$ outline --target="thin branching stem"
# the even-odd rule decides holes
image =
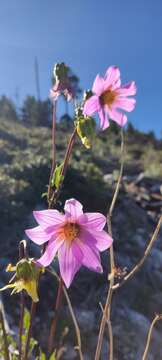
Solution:
[[[4,342],[4,346],[5,360],[10,360],[9,350],[9,346],[7,338],[7,334],[6,332],[4,319],[2,311],[0,309],[0,320],[2,328]]]
[[[152,336],[152,333],[155,325],[158,321],[162,320],[162,314],[157,314],[153,320],[150,326],[147,338],[147,340],[144,352],[142,358],[142,360],[146,360],[147,358],[147,357],[149,350],[151,340]]]
[[[30,322],[29,329],[27,335],[26,343],[25,348],[24,360],[28,360],[28,356],[30,344],[30,340],[32,335],[32,331],[33,321],[35,316],[36,310],[36,304],[38,304],[32,301],[30,313]]]
[[[25,302],[25,295],[23,290],[20,294],[20,312],[19,329],[19,338],[18,342],[19,356],[19,360],[23,359],[22,358],[22,341],[23,323],[24,316]],[[23,240],[19,243],[19,261],[27,256],[26,251],[26,242],[27,241]]]
[[[48,345],[48,356],[49,358],[52,352],[54,347],[54,343],[56,331],[57,324],[59,313],[60,307],[61,307],[63,291],[63,281],[61,277],[60,278],[58,289],[56,303],[54,308],[55,312],[54,317],[52,321],[49,334]]]
[[[69,309],[73,322],[75,330],[77,341],[77,346],[74,348],[78,351],[79,355],[79,359],[82,360],[83,360],[82,348],[81,337],[79,326],[77,322],[75,314],[73,310],[71,302],[67,291],[64,285],[63,286],[62,288],[67,302]],[[60,279],[57,273],[52,269],[46,269],[49,273],[56,277],[59,282],[60,282]]]
[[[110,266],[111,272],[109,278],[110,282],[108,291],[105,305],[101,320],[98,339],[95,357],[95,360],[99,360],[101,355],[101,351],[102,347],[103,339],[106,323],[108,324],[109,338],[109,360],[113,360],[113,334],[111,320],[111,306],[113,293],[114,279],[114,274],[115,262],[114,257],[113,244],[110,248]],[[119,175],[116,187],[108,213],[107,218],[107,222],[108,232],[111,237],[112,237],[112,226],[111,221],[113,212],[116,202],[120,188],[120,186],[122,178],[124,163],[124,138],[123,129],[121,129],[121,162]]]
[[[157,224],[153,234],[147,246],[143,256],[140,260],[127,275],[123,278],[121,282],[118,283],[113,286],[113,290],[115,290],[122,286],[123,285],[130,279],[131,279],[134,275],[141,267],[150,253],[152,248],[154,244],[157,239],[162,223],[162,216],[161,216]]]

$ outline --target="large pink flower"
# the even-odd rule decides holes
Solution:
[[[46,267],[52,262],[56,254],[58,253],[58,257],[61,275],[67,287],[69,287],[76,273],[80,268],[83,265],[94,271],[101,273],[103,271],[99,252],[105,250],[111,246],[112,242],[112,238],[103,230],[107,219],[101,213],[83,213],[82,207],[81,203],[74,199],[71,199],[66,201],[64,209],[66,214],[62,214],[55,210],[51,210],[34,211],[33,214],[39,225],[35,228],[26,230],[26,233],[31,240],[37,244],[41,245],[47,242],[46,250],[39,260],[37,262],[41,265]]]
[[[95,94],[86,101],[84,107],[84,115],[90,116],[97,112],[98,112],[100,120],[100,126],[102,130],[106,129],[109,125],[109,119],[114,120],[118,125],[123,126],[127,123],[127,118],[123,111],[130,112],[134,109],[136,103],[136,99],[128,97],[136,94],[136,85],[134,81],[131,82],[121,87],[120,73],[119,69],[114,66],[107,68],[107,70],[104,78],[97,75],[92,88],[93,93]],[[118,111],[120,108],[122,111]]]

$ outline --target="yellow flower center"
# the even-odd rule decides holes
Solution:
[[[65,225],[64,226],[62,230],[62,234],[65,238],[66,241],[70,243],[80,234],[80,226],[78,224],[72,223],[68,223]]]
[[[104,106],[105,105],[111,106],[113,103],[116,97],[116,94],[114,90],[113,92],[110,88],[109,90],[107,90],[101,95],[100,100],[101,98],[101,102]]]

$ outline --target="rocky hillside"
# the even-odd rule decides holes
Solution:
[[[24,237],[24,229],[32,223],[32,210],[46,207],[46,200],[40,196],[46,191],[50,169],[51,133],[49,128],[28,128],[17,121],[0,119],[0,181],[1,185],[0,202],[1,234],[0,248],[1,252],[1,286],[9,279],[4,270],[7,264],[16,259],[18,242]],[[130,269],[141,257],[159,216],[162,212],[162,141],[157,141],[152,134],[143,134],[129,127],[125,134],[125,163],[124,174],[118,199],[113,217],[113,231],[116,262],[118,266]],[[158,311],[162,313],[162,231],[151,254],[142,270],[128,283],[116,293],[114,298],[112,319],[114,327],[115,360],[140,360],[144,345],[150,321]],[[100,211],[105,213],[111,202],[112,194],[115,187],[120,165],[120,132],[112,125],[106,132],[98,134],[90,151],[84,149],[78,140],[75,147],[70,167],[64,185],[58,207],[62,208],[65,198],[74,197],[83,202],[84,208],[90,211]],[[98,275],[82,268],[70,290],[70,295],[79,320],[83,335],[83,346],[85,353],[85,359],[94,359],[93,355],[97,337],[98,324],[101,314],[99,300],[103,303],[106,295],[108,264],[107,254],[102,257],[105,270],[104,275]],[[39,337],[44,346],[44,337],[51,315],[50,310],[48,316],[45,310],[48,302],[49,309],[53,300],[54,290],[49,288],[50,279],[43,281],[42,287],[48,288],[48,298],[43,300],[38,313],[37,324],[41,323],[40,316],[45,316],[44,331]],[[62,160],[70,132],[64,125],[59,125],[57,131],[57,157],[58,163]],[[162,356],[161,343],[162,329],[159,324],[155,332],[151,350],[149,360],[158,360]],[[77,358],[73,352],[72,347],[73,339],[71,335],[67,339],[68,354],[63,355],[65,359]],[[69,325],[71,332],[72,325],[65,305],[62,320],[62,326]],[[106,333],[103,350],[103,360],[107,358],[107,335]],[[7,313],[13,306],[13,301],[7,295]],[[38,249],[30,246],[30,254],[36,253]],[[13,316],[13,309],[12,316],[16,320],[17,310]]]

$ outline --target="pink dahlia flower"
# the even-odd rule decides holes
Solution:
[[[39,225],[35,228],[26,230],[26,233],[31,240],[37,244],[41,245],[47,242],[46,250],[37,263],[45,267],[49,265],[53,260],[56,254],[58,253],[58,257],[61,275],[67,287],[69,287],[76,273],[80,268],[83,265],[94,271],[101,273],[103,271],[100,258],[100,253],[110,247],[112,243],[112,239],[103,229],[107,220],[101,213],[83,213],[82,207],[81,203],[74,199],[71,199],[66,201],[64,209],[66,214],[62,214],[55,210],[49,209],[51,210],[34,211],[33,214]]]
[[[107,70],[104,78],[97,75],[94,81],[92,89],[94,95],[88,99],[85,103],[84,108],[84,115],[90,116],[97,112],[98,112],[100,120],[100,126],[102,130],[106,129],[109,125],[109,119],[113,120],[122,127],[126,124],[127,120],[127,116],[122,112],[124,111],[131,112],[134,108],[136,103],[136,99],[129,97],[136,94],[136,85],[134,81],[131,82],[125,85],[121,86],[120,73],[118,67],[112,66],[107,69]],[[119,111],[120,108],[122,111]]]

